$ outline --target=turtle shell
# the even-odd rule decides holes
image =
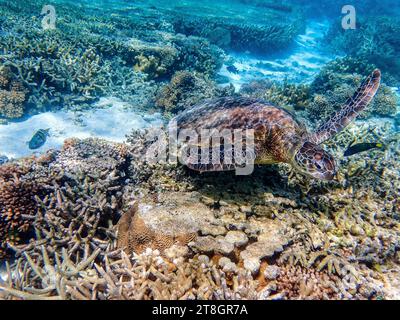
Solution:
[[[287,151],[294,137],[300,139],[305,129],[289,111],[260,100],[242,97],[227,97],[211,100],[207,100],[200,104],[193,106],[171,120],[170,125],[170,130],[176,130],[179,138],[178,155],[182,163],[194,170],[201,171],[219,171],[234,170],[247,164],[259,161],[263,163],[271,163],[285,161],[287,156]],[[246,138],[246,130],[252,130],[254,142],[250,147]],[[219,136],[226,138],[230,136],[228,143]],[[234,134],[241,134],[241,140]]]

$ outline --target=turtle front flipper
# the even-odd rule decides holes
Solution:
[[[380,85],[381,77],[381,72],[377,68],[369,77],[368,76],[355,93],[338,112],[334,113],[326,122],[317,129],[315,133],[310,136],[309,140],[316,144],[320,144],[329,139],[341,131],[355,119],[359,114],[371,101],[375,95]]]
[[[190,169],[200,172],[231,171],[246,168],[247,165],[253,165],[256,157],[254,150],[239,150],[233,146],[227,150],[223,144],[212,147],[206,147],[199,145],[183,145],[180,150],[179,155],[179,161]]]

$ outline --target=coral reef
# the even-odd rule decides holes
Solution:
[[[0,66],[0,117],[9,118],[9,119],[20,118],[24,113],[24,103],[26,99],[26,91],[22,83],[13,79],[10,68],[4,66]]]
[[[200,72],[207,76],[213,76],[221,65],[221,50],[204,39],[176,34],[167,26],[160,26],[159,16],[142,12],[146,19],[134,15],[129,18],[123,14],[97,14],[96,10],[90,7],[80,8],[70,4],[58,4],[57,9],[57,29],[44,32],[41,27],[41,21],[37,14],[46,2],[41,1],[25,5],[15,2],[1,7],[2,35],[0,39],[1,54],[0,63],[20,85],[6,88],[6,92],[1,85],[0,114],[14,118],[26,114],[37,113],[48,109],[62,107],[80,110],[88,107],[102,96],[112,95],[134,104],[138,107],[147,107],[153,100],[158,85],[151,80],[168,79],[178,70],[187,70]],[[27,96],[22,95],[21,84],[26,90]]]
[[[205,256],[201,256],[184,261],[182,256],[172,262],[161,257],[157,251],[147,250],[141,255],[129,256],[120,251],[116,251],[111,254],[103,254],[102,258],[98,259],[101,254],[101,249],[95,251],[79,264],[72,262],[65,253],[62,257],[53,256],[43,245],[34,257],[30,257],[27,253],[25,259],[19,260],[17,272],[19,280],[9,282],[5,285],[0,285],[0,297],[7,298],[46,300],[67,299],[78,300],[127,300],[150,299],[165,300],[188,299],[255,299],[257,295],[255,290],[256,285],[251,276],[242,271],[226,273]],[[97,258],[98,264],[93,262]]]
[[[277,21],[274,23],[271,22],[263,24],[257,23],[251,24],[249,21],[240,23],[228,21],[219,21],[211,18],[197,17],[183,17],[176,16],[172,23],[176,31],[183,34],[200,36],[206,38],[211,42],[223,48],[238,51],[248,51],[252,53],[263,54],[270,54],[288,48],[293,42],[296,36],[303,31],[305,26],[301,23],[301,19],[287,22]]]
[[[399,84],[399,75],[400,67],[399,63],[400,45],[397,35],[400,29],[400,21],[397,16],[372,16],[359,14],[357,21],[357,29],[351,32],[347,32],[343,29],[332,26],[330,31],[326,37],[326,41],[333,51],[364,59],[380,68],[393,78],[389,85]]]
[[[347,57],[335,60],[324,67],[311,85],[310,90],[312,94],[312,98],[306,109],[307,113],[312,120],[324,120],[328,116],[339,109],[341,105],[343,105],[347,99],[351,98],[355,90],[363,79],[363,75],[374,69],[373,65],[369,64],[362,60]],[[383,82],[375,98],[371,104],[360,116],[362,118],[368,118],[374,116],[393,116],[397,113],[398,98],[391,88],[387,86]]]
[[[171,79],[170,83],[161,88],[156,98],[156,106],[164,109],[166,113],[177,113],[205,99],[230,95],[234,94],[234,89],[232,85],[224,88],[217,87],[215,83],[203,77],[199,74],[193,73],[186,71],[177,71]]]
[[[278,4],[270,2],[248,2],[234,1],[228,4],[224,2],[218,3],[206,0],[201,3],[190,1],[181,6],[176,6],[171,10],[171,14],[168,20],[176,31],[183,34],[199,36],[207,39],[212,43],[217,45],[224,49],[266,55],[288,48],[293,42],[296,36],[305,30],[305,26],[301,7],[293,3]],[[191,6],[191,10],[187,10],[187,6]]]
[[[332,19],[332,18],[336,19],[338,16],[338,9],[342,8],[349,3],[344,0],[326,0],[320,3],[318,2],[303,0],[287,0],[282,2],[284,3],[289,2],[290,5],[301,5],[306,15],[311,18],[314,19],[323,17]],[[357,9],[357,13],[362,16],[369,16],[373,13],[379,12],[379,14],[393,16],[395,16],[397,11],[395,11],[399,9],[399,4],[390,0],[374,1],[376,0],[353,0],[352,5]],[[248,0],[241,0],[246,1]]]
[[[127,42],[129,53],[127,57],[127,62],[133,64],[134,71],[145,73],[149,79],[157,79],[170,78],[177,70],[188,70],[195,71],[210,76],[215,74],[222,64],[222,51],[216,47],[211,45],[204,39],[196,37],[188,37],[178,34],[170,34],[159,35],[156,41],[148,42],[134,38]]]
[[[282,83],[279,83],[267,80],[260,80],[258,81],[254,81],[248,84],[243,85],[240,91],[241,95],[253,97],[267,101],[284,108],[288,109],[303,110],[308,106],[310,97],[310,90],[308,85],[302,84],[298,85],[286,82]]]
[[[283,83],[267,80],[258,80],[242,86],[240,94],[246,96],[265,100],[274,104],[292,111],[297,111],[297,116],[306,118],[314,123],[321,123],[328,117],[335,112],[352,96],[364,77],[368,72],[372,72],[376,67],[365,60],[346,57],[334,60],[329,63],[323,68],[310,85],[306,84],[296,84],[284,82]],[[378,116],[385,117],[392,117],[396,115],[399,102],[398,97],[392,88],[382,83],[380,88],[375,98],[365,111],[361,113],[360,118],[370,118]]]
[[[0,299],[71,299],[76,300],[121,299],[390,299],[399,296],[400,188],[398,132],[394,132],[390,121],[371,119],[376,116],[394,116],[398,103],[390,87],[383,85],[365,117],[370,117],[370,122],[358,121],[325,144],[339,164],[337,177],[332,181],[315,181],[298,174],[285,164],[257,167],[251,176],[236,176],[234,172],[210,172],[201,174],[169,161],[148,162],[146,155],[158,146],[167,147],[156,137],[164,128],[132,132],[124,143],[113,143],[97,139],[68,139],[61,150],[53,150],[36,157],[8,161],[0,166],[0,260],[6,258],[6,279],[0,282]],[[62,106],[76,110],[89,107],[100,97],[111,93],[137,107],[151,105],[163,109],[167,118],[204,99],[235,94],[232,87],[220,88],[212,79],[221,64],[222,48],[243,51],[271,53],[288,47],[304,27],[297,5],[301,0],[277,4],[266,0],[253,2],[249,11],[242,13],[237,5],[248,0],[236,1],[225,18],[211,19],[215,11],[207,0],[185,16],[186,2],[167,11],[162,1],[157,8],[139,4],[122,8],[111,2],[109,10],[99,13],[98,8],[89,5],[83,9],[62,2],[57,8],[59,18],[56,30],[42,31],[38,15],[43,0],[32,3],[8,2],[0,8],[0,117],[16,118],[54,106]],[[310,85],[256,81],[242,87],[240,94],[267,100],[315,121],[321,121],[345,102],[365,75],[376,66],[384,68],[397,56],[396,23],[393,19],[377,20],[370,26],[362,25],[362,33],[372,35],[352,46],[361,59],[341,58],[327,65]],[[343,158],[343,152],[356,137],[368,142],[382,141],[386,148]],[[381,43],[385,56],[381,61],[367,51]],[[349,34],[336,41],[353,41],[358,33]],[[291,18],[274,26],[273,22],[291,12]],[[377,30],[385,30],[389,38],[376,39]]]
[[[289,289],[284,284],[276,291],[276,285],[267,286],[260,291],[278,298],[355,298],[360,299],[382,297],[386,292],[376,268],[391,262],[395,255],[395,249],[398,245],[398,230],[391,224],[398,225],[395,217],[397,208],[395,195],[399,187],[398,179],[389,168],[397,166],[398,149],[392,144],[389,148],[391,156],[383,158],[375,154],[343,160],[340,169],[340,180],[331,184],[304,180],[283,166],[263,168],[250,179],[225,174],[211,173],[202,176],[185,174],[185,170],[164,165],[161,169],[153,166],[153,172],[145,177],[145,186],[158,195],[169,196],[174,189],[195,190],[203,195],[201,201],[208,206],[220,221],[211,229],[200,226],[199,237],[190,246],[194,252],[227,257],[250,272],[256,277],[262,273],[265,258],[270,263],[281,257],[281,265],[299,265],[300,269],[289,271],[307,279],[321,279],[322,287],[307,283],[301,285],[290,277],[297,287]],[[355,136],[366,137],[374,125],[352,126],[327,145],[339,156]],[[376,134],[388,141],[394,138],[390,128],[379,123]],[[379,226],[367,217],[376,214],[377,209],[382,220]],[[128,140],[136,143],[140,140],[133,137]],[[277,168],[281,176],[274,173]],[[386,234],[385,241],[381,237]]]
[[[35,200],[35,196],[39,192],[39,188],[35,182],[23,179],[22,176],[28,172],[27,167],[9,164],[0,166],[0,259],[4,258],[7,254],[9,245],[15,245],[19,243],[32,225],[32,221],[36,213],[37,207]]]
[[[400,191],[397,160],[399,148],[389,142],[387,152],[391,155],[383,157],[376,153],[340,160],[339,180],[331,182],[310,181],[292,171],[285,165],[257,168],[253,176],[236,176],[228,172],[200,175],[180,166],[167,163],[146,163],[144,155],[154,141],[144,132],[132,132],[125,144],[111,144],[97,139],[69,140],[61,151],[48,153],[32,160],[30,172],[21,172],[19,179],[27,183],[35,180],[46,192],[34,198],[38,212],[28,220],[34,232],[22,242],[7,245],[15,253],[16,261],[8,267],[9,279],[0,286],[0,296],[5,299],[232,299],[374,299],[392,297],[396,284],[388,276],[383,283],[382,271],[395,265],[400,240],[397,195]],[[350,127],[327,146],[339,157],[354,135],[367,136],[371,134],[371,127],[358,125]],[[380,124],[375,131],[386,141],[395,139],[391,129]]]

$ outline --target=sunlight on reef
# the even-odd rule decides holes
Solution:
[[[67,111],[47,112],[33,116],[26,120],[21,122],[14,122],[7,125],[0,125],[0,153],[10,158],[17,158],[43,152],[50,149],[59,149],[63,144],[65,139],[74,137],[79,138],[83,138],[96,137],[106,139],[110,141],[121,142],[125,140],[125,136],[134,129],[143,129],[153,126],[160,126],[163,122],[160,114],[147,115],[136,112],[130,106],[118,99],[112,97],[108,98],[103,98],[88,111],[79,113],[79,114]],[[37,130],[50,128],[50,136],[44,146],[37,150],[30,150],[25,142],[29,141]]]

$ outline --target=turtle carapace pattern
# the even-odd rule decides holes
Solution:
[[[336,167],[334,158],[319,145],[340,132],[370,103],[379,88],[381,77],[381,73],[377,68],[361,85],[354,94],[339,111],[335,113],[313,133],[308,133],[307,128],[294,117],[289,111],[262,100],[242,97],[227,97],[205,101],[188,109],[177,116],[173,120],[177,127],[178,135],[183,131],[197,133],[196,140],[183,141],[179,146],[180,155],[186,154],[194,147],[198,148],[204,146],[210,151],[208,160],[201,157],[201,152],[192,152],[190,156],[185,157],[183,163],[191,169],[199,171],[220,171],[233,170],[244,163],[238,164],[235,157],[229,157],[230,162],[225,161],[227,157],[225,143],[221,140],[201,139],[203,130],[219,132],[251,129],[254,134],[254,151],[250,158],[257,164],[289,163],[298,171],[318,179],[332,180],[336,174]],[[233,148],[228,152],[237,153],[237,149]],[[216,163],[213,157],[217,157],[219,161]],[[244,153],[243,148],[239,151]]]

